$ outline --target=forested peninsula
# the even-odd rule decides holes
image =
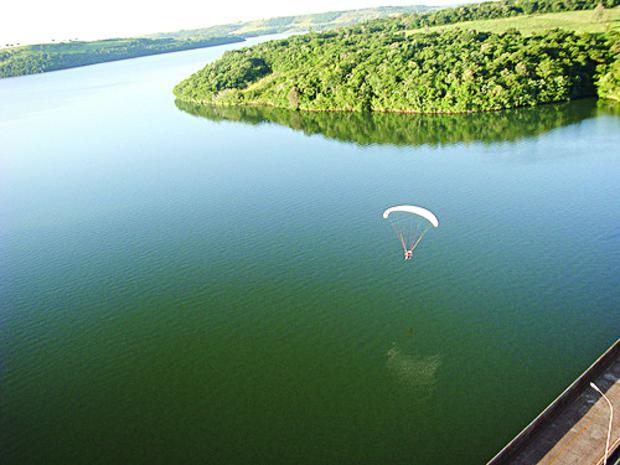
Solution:
[[[525,33],[511,27],[502,32],[478,31],[467,27],[468,21],[523,17],[534,14],[568,12],[592,15],[593,21],[601,22],[617,11],[620,0],[606,0],[602,3],[594,0],[503,0],[373,21],[360,25],[323,33],[310,33],[226,53],[220,60],[210,64],[175,87],[174,92],[178,100],[195,104],[236,105],[260,105],[306,111],[370,111],[424,113],[462,113],[532,106],[594,96],[617,99],[620,71],[618,60],[618,33],[608,23],[602,32],[590,33],[564,29],[546,29]],[[431,27],[459,23],[449,30],[431,31]]]
[[[244,41],[246,38],[276,33],[306,31],[310,30],[319,31],[341,27],[409,12],[430,10],[432,7],[418,5],[412,6],[371,8],[272,18],[196,29],[154,34],[142,37],[112,39],[93,41],[81,41],[75,40],[56,43],[16,46],[16,44],[6,44],[5,48],[0,48],[0,78],[19,76],[144,56],[206,47]]]

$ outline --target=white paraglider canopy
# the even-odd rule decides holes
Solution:
[[[428,221],[435,227],[439,227],[439,222],[436,216],[432,212],[427,209],[418,206],[406,205],[397,206],[391,207],[385,210],[383,214],[383,219],[388,219],[389,215],[394,212],[402,212],[414,214],[420,216]]]
[[[383,218],[389,220],[401,244],[403,251],[405,260],[411,260],[413,252],[418,246],[424,236],[431,226],[435,228],[439,226],[439,222],[435,214],[423,207],[410,205],[401,205],[388,208],[383,212]]]

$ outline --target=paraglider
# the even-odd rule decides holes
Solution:
[[[390,221],[403,250],[404,260],[411,260],[413,257],[413,252],[419,245],[422,239],[431,226],[435,228],[439,226],[439,222],[436,216],[430,211],[422,207],[410,205],[392,206],[383,212],[383,218]]]

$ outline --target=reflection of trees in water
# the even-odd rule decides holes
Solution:
[[[590,99],[565,104],[547,105],[531,108],[464,115],[418,115],[387,113],[355,113],[299,112],[277,108],[237,106],[228,107],[199,105],[177,101],[177,107],[188,113],[215,121],[237,121],[254,125],[266,123],[276,123],[300,131],[307,135],[320,134],[332,139],[364,145],[374,144],[409,145],[441,145],[458,143],[511,141],[534,136],[595,116],[596,104]]]
[[[395,343],[386,353],[387,360],[386,365],[389,372],[398,382],[404,385],[430,388],[436,383],[436,372],[441,364],[440,355],[424,356],[403,353]]]

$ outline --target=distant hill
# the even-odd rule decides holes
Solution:
[[[352,25],[382,18],[392,17],[400,14],[429,11],[434,7],[416,5],[400,7],[383,7],[305,15],[272,18],[175,32],[154,34],[142,37],[113,39],[94,41],[77,41],[10,47],[0,48],[0,78],[32,74],[70,68],[111,61],[212,46],[242,41],[249,37],[278,33],[314,30],[319,31]]]
[[[205,37],[234,35],[244,37],[253,37],[263,35],[287,32],[320,31],[357,24],[363,22],[402,14],[419,13],[437,9],[436,7],[421,5],[411,6],[390,6],[352,10],[337,11],[315,14],[279,17],[196,29],[154,34],[148,37],[161,38],[190,39],[196,40]]]

